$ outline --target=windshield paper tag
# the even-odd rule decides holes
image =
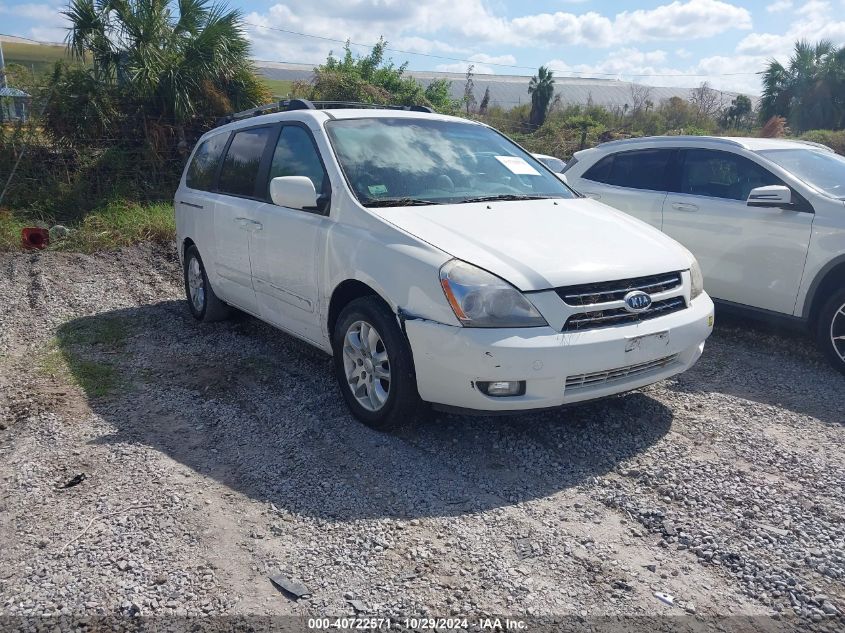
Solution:
[[[538,176],[541,174],[522,158],[515,156],[495,156],[495,158],[511,172],[518,175],[529,175]]]
[[[370,195],[382,195],[387,193],[387,187],[382,184],[377,185],[369,185],[368,188]]]

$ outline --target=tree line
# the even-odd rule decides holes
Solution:
[[[0,126],[0,175],[9,174],[16,164],[20,171],[4,204],[52,209],[86,209],[108,196],[120,195],[138,199],[170,196],[192,145],[222,115],[270,102],[272,98],[251,61],[249,41],[243,31],[241,13],[211,0],[72,0],[64,12],[70,23],[66,44],[77,63],[60,63],[38,83],[11,66],[6,72],[11,81],[29,82],[24,86],[33,96],[33,111],[39,114],[26,125]],[[313,79],[294,83],[290,96],[314,99],[429,106],[438,111],[484,121],[510,134],[530,150],[568,158],[574,151],[609,139],[648,134],[795,134],[817,129],[840,130],[845,126],[845,47],[837,48],[829,42],[798,42],[790,60],[784,66],[773,59],[761,73],[764,90],[756,111],[747,95],[740,95],[727,103],[706,82],[690,92],[687,99],[673,98],[655,103],[650,87],[631,83],[630,97],[624,105],[608,107],[592,103],[574,105],[565,103],[565,89],[556,89],[553,71],[541,66],[525,88],[530,101],[515,108],[502,108],[488,87],[481,96],[476,95],[474,67],[467,68],[461,99],[454,97],[450,80],[437,79],[424,86],[407,73],[407,63],[398,65],[385,56],[387,43],[382,39],[365,55],[354,55],[348,45],[314,69]],[[845,152],[845,132],[811,132],[812,140],[833,144]]]

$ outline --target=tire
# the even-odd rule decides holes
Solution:
[[[333,340],[335,374],[342,394],[353,415],[364,424],[379,431],[392,430],[414,418],[421,403],[417,390],[412,354],[407,340],[401,330],[394,314],[379,297],[369,296],[353,300],[341,312],[334,327]],[[381,377],[387,373],[387,382]],[[370,337],[371,330],[376,334]]]
[[[198,321],[207,323],[224,320],[229,317],[231,308],[216,296],[209,282],[204,265],[198,250],[195,245],[191,245],[186,251],[184,259],[184,283],[187,303],[192,316]],[[197,286],[198,282],[201,282],[201,286]]]
[[[834,367],[845,374],[845,288],[837,289],[827,302],[822,306],[817,323],[817,343]]]

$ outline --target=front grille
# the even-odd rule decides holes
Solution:
[[[669,299],[653,302],[646,311],[639,313],[632,313],[623,308],[616,308],[579,313],[573,315],[566,321],[563,331],[574,331],[599,328],[632,323],[655,318],[676,312],[686,307],[684,297],[677,296]]]
[[[562,300],[570,306],[578,307],[623,300],[626,294],[634,290],[638,290],[651,294],[672,290],[680,287],[682,283],[681,272],[674,272],[665,274],[615,281],[583,284],[559,288],[555,290]]]
[[[564,325],[563,331],[575,331],[629,324],[662,316],[684,309],[686,305],[684,298],[680,296],[656,299],[654,295],[665,293],[680,295],[683,285],[681,272],[671,272],[663,274],[613,281],[583,284],[557,288],[556,293],[570,309],[571,314]],[[624,305],[624,299],[627,294],[636,290],[645,292],[655,299],[646,311],[637,313],[629,312]]]
[[[662,369],[678,359],[678,353],[659,359],[604,371],[575,375],[567,377],[565,387],[566,391],[581,389],[619,382]]]

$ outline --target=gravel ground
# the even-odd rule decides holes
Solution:
[[[327,356],[247,316],[207,327],[194,324],[182,300],[178,263],[168,247],[144,246],[93,255],[50,253],[0,255],[0,615],[8,626],[19,616],[381,615],[394,617],[499,614],[526,618],[679,615],[672,625],[710,622],[712,617],[745,616],[748,630],[806,627],[842,631],[845,602],[845,382],[801,336],[774,333],[736,321],[719,324],[698,365],[681,377],[620,397],[554,412],[509,418],[466,418],[434,413],[392,435],[378,434],[353,421],[341,402]],[[276,572],[305,584],[311,596],[295,600],[267,581]],[[655,591],[674,596],[671,606],[654,597]],[[83,472],[79,485],[61,488]]]

